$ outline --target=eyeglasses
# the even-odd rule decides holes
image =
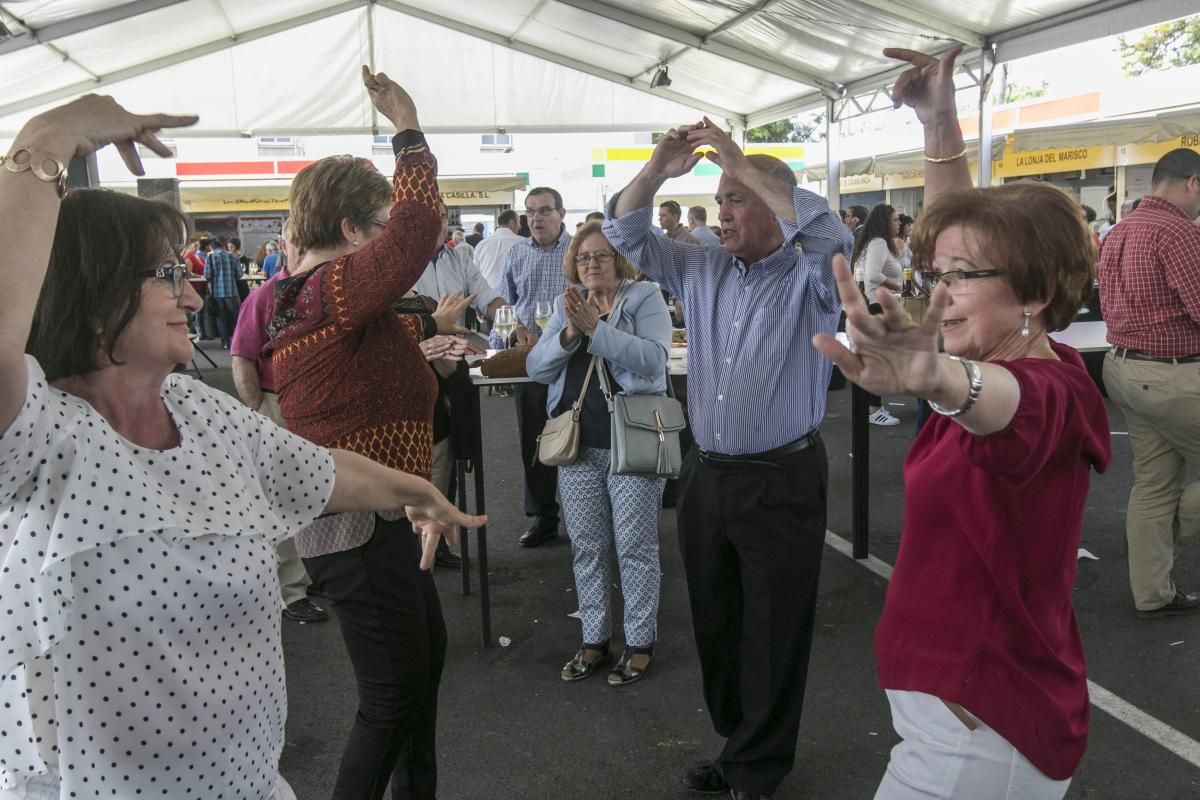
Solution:
[[[188,284],[188,278],[190,271],[185,265],[178,264],[160,267],[145,273],[147,277],[153,277],[167,280],[171,282],[172,297],[179,298]]]
[[[976,279],[1000,276],[1003,272],[995,269],[975,270],[954,270],[940,273],[932,271],[918,269],[913,272],[914,284],[919,291],[926,295],[931,295],[938,284],[944,282],[952,293],[962,292],[967,286],[967,281]]]
[[[526,212],[528,216],[548,216],[556,212],[557,208],[548,206],[534,209],[526,207]]]
[[[611,251],[598,251],[594,253],[580,253],[576,255],[574,261],[577,266],[581,266],[586,265],[589,261],[593,261],[602,266],[606,265],[612,262],[615,257],[615,253]]]

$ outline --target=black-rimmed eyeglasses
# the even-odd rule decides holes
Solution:
[[[913,282],[918,291],[926,295],[931,295],[938,284],[945,282],[950,292],[958,292],[965,289],[969,280],[999,276],[1003,273],[997,269],[974,270],[955,270],[944,272],[938,272],[918,269],[913,271]]]
[[[170,266],[164,266],[146,272],[146,276],[164,279],[170,282],[173,298],[181,297],[187,284],[190,271],[187,266],[180,264]]]

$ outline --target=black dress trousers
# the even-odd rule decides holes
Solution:
[[[559,505],[557,499],[557,468],[546,466],[537,460],[537,440],[544,428],[547,418],[548,386],[540,383],[521,383],[513,385],[522,462],[525,479],[524,506],[526,516],[538,518],[538,526],[557,529],[559,517]]]
[[[718,760],[727,783],[736,790],[770,797],[793,766],[811,648],[819,575],[826,527],[827,461],[824,447],[818,436],[814,445],[765,465],[727,466],[701,462],[695,447],[685,460],[679,481],[678,528],[707,706],[716,731],[728,740]]]

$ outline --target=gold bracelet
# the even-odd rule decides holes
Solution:
[[[56,184],[56,190],[60,199],[65,197],[67,190],[67,166],[61,161],[51,156],[35,152],[27,148],[21,148],[13,152],[11,156],[0,155],[0,165],[9,172],[18,173],[29,171],[41,181]],[[51,173],[45,170],[44,165],[48,162],[52,163],[54,169]]]
[[[967,146],[965,144],[963,150],[955,155],[947,157],[932,157],[926,154],[924,156],[925,161],[936,164],[947,163],[966,157],[968,150]]]

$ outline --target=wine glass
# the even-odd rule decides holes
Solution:
[[[553,306],[551,302],[540,301],[535,304],[535,321],[539,328],[544,331],[551,318],[553,311]]]
[[[497,309],[494,322],[494,327],[501,340],[501,349],[506,349],[508,340],[514,331],[516,326],[516,318],[514,310],[511,306],[505,305]]]

